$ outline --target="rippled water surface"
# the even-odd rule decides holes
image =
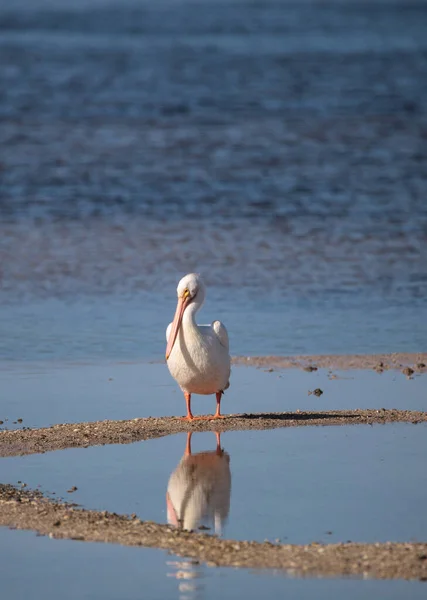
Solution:
[[[427,311],[427,169],[427,79],[426,2],[369,2],[211,1],[155,2],[0,0],[0,299],[0,354],[10,359],[113,357],[160,356],[164,328],[172,316],[176,282],[186,271],[201,270],[209,287],[212,317],[224,319],[234,337],[232,351],[244,354],[425,350]]]

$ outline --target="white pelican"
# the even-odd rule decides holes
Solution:
[[[220,410],[221,396],[229,386],[230,368],[229,343],[227,331],[224,325],[219,321],[215,321],[210,325],[197,325],[195,321],[195,314],[201,307],[205,298],[205,286],[198,274],[188,274],[180,280],[177,288],[178,302],[173,322],[168,327],[166,331],[166,360],[170,372],[179,385],[185,396],[187,408],[187,414],[184,419],[190,421],[194,419],[191,410],[191,393],[207,395],[216,393],[217,410],[214,416],[195,418],[223,418]]]
[[[229,464],[230,456],[220,448],[220,434],[216,432],[217,442],[216,451],[191,454],[191,431],[187,435],[186,449],[183,457],[169,479],[166,497],[168,523],[177,527],[187,530],[194,530],[203,522],[213,525],[215,533],[221,534],[222,527],[229,514],[231,490],[231,474]]]

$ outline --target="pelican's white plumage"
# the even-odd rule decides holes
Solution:
[[[192,420],[190,402],[192,393],[205,395],[212,394],[217,394],[217,411],[214,417],[221,417],[219,409],[222,392],[229,387],[230,367],[229,342],[226,327],[219,321],[215,321],[210,325],[198,325],[195,321],[195,314],[201,307],[205,298],[205,285],[198,274],[188,274],[180,280],[177,289],[178,303],[174,321],[169,324],[166,333],[167,344],[166,357],[169,370],[181,388],[187,400],[187,419]]]

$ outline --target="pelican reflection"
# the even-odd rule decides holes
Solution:
[[[223,526],[229,514],[231,489],[230,456],[221,448],[220,434],[216,432],[216,450],[192,454],[191,447],[192,433],[188,433],[184,455],[169,479],[166,497],[168,523],[178,528],[188,530],[193,530],[206,527],[213,528],[216,534],[221,534]]]

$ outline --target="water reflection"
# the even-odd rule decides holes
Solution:
[[[221,448],[220,434],[216,433],[216,451],[208,451],[192,454],[191,445],[192,433],[188,433],[184,455],[169,479],[166,498],[167,504],[167,517],[170,524],[182,529],[191,530],[198,528],[206,528],[213,529],[215,533],[220,535],[229,513],[231,488],[230,456]]]
[[[167,566],[171,569],[167,574],[168,577],[173,577],[179,581],[178,586],[179,600],[193,600],[204,597],[204,586],[202,582],[198,582],[197,580],[202,577],[201,567],[198,561],[187,559],[181,560],[167,561]]]

